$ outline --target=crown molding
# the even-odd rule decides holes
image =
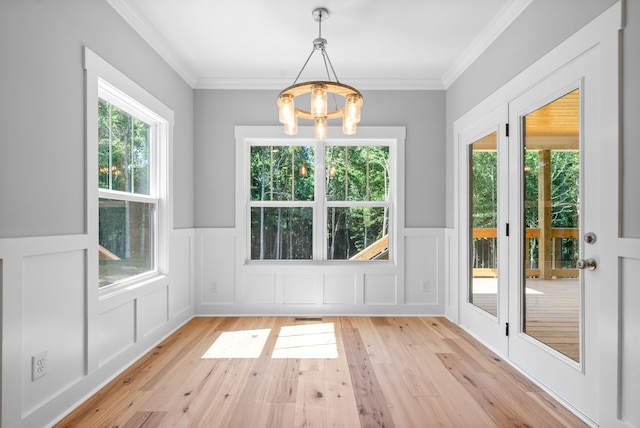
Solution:
[[[195,86],[197,78],[182,61],[173,48],[171,48],[163,37],[151,26],[146,18],[127,0],[105,0],[161,57],[172,68],[173,68],[188,85],[193,88]]]
[[[383,79],[385,78],[373,79],[362,78],[360,79],[341,79],[341,81],[362,90],[441,90],[445,89],[442,79],[437,78],[429,78]],[[289,79],[250,79],[228,78],[197,78],[194,89],[248,89],[271,90],[281,90],[291,85],[292,81]]]
[[[385,78],[371,79],[346,79],[350,84],[364,90],[443,90],[448,88],[497,38],[534,0],[510,0],[487,26],[481,35],[474,40],[444,74],[441,78],[411,78],[389,79]],[[134,29],[191,88],[198,89],[275,89],[280,90],[290,85],[292,81],[283,79],[227,78],[198,78],[184,63],[176,52],[166,41],[162,36],[135,7],[127,0],[106,0],[111,7]]]
[[[501,10],[489,23],[485,29],[464,51],[445,73],[442,78],[445,90],[450,87],[455,81],[506,29],[534,0],[510,0]]]

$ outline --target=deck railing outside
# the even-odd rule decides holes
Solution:
[[[578,253],[577,249],[579,244],[579,228],[551,228],[551,235],[552,241],[551,254],[542,259],[552,260],[550,276],[557,277],[573,278],[578,277],[578,271],[575,267]],[[473,228],[473,277],[497,277],[497,228]],[[540,255],[538,254],[540,234],[540,228],[526,228],[524,252],[527,256],[526,277],[541,277],[541,270],[539,264]]]

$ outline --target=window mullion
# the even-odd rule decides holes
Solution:
[[[113,164],[112,159],[113,153],[112,149],[113,139],[113,135],[112,112],[113,106],[109,104],[108,107],[109,116],[108,119],[109,143],[109,150],[108,169],[109,185],[109,189],[113,189],[113,169],[112,171]]]
[[[326,252],[322,249],[326,249],[327,235],[327,229],[326,224],[327,220],[326,209],[326,185],[325,148],[325,142],[317,141],[315,143],[316,160],[315,169],[315,198],[314,221],[314,260],[326,260]]]
[[[130,137],[129,164],[129,168],[130,192],[135,193],[136,191],[136,184],[134,179],[135,175],[134,150],[134,138],[135,134],[134,129],[134,118],[132,114],[130,121]]]

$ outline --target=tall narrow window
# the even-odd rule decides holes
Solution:
[[[99,133],[98,149],[99,199],[99,283],[101,287],[116,283],[125,279],[155,270],[155,255],[156,215],[158,203],[155,188],[155,180],[151,173],[154,145],[151,139],[151,125],[100,97],[98,105]]]
[[[92,248],[98,249],[88,260],[88,278],[92,288],[103,290],[105,296],[122,288],[153,283],[169,271],[170,233],[172,226],[172,203],[170,195],[171,147],[174,114],[169,108],[148,92],[86,47],[83,51],[86,82],[86,114],[87,232]]]

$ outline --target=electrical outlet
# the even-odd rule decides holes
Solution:
[[[215,281],[211,281],[211,291],[215,293],[219,292],[218,291],[218,283]]]
[[[428,280],[422,280],[421,283],[421,292],[429,292],[430,286],[430,281]]]
[[[48,367],[47,354],[47,350],[32,356],[32,382],[39,378],[47,374]]]

